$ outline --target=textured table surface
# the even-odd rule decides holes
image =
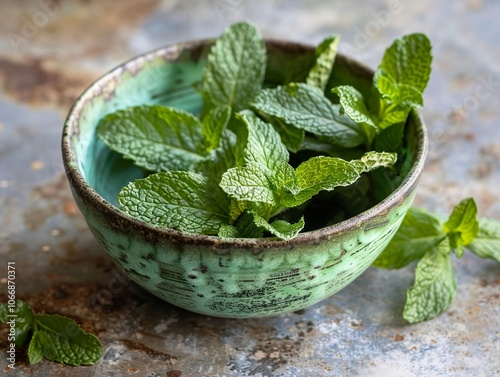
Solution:
[[[481,215],[500,219],[500,4],[495,0],[433,1],[429,0],[357,1],[269,1],[260,3],[242,0],[166,1],[29,0],[0,0],[0,300],[6,297],[7,261],[16,261],[17,296],[28,301],[36,310],[68,315],[99,336],[105,346],[105,357],[95,366],[74,368],[44,361],[32,367],[19,354],[15,370],[6,369],[6,327],[0,329],[0,373],[9,376],[194,376],[464,376],[487,377],[500,375],[500,265],[469,255],[454,261],[458,280],[458,294],[450,310],[434,320],[409,326],[400,318],[407,288],[413,281],[412,267],[390,272],[371,268],[356,281],[336,295],[303,311],[266,319],[228,320],[196,315],[161,302],[124,278],[94,239],[72,200],[61,163],[60,138],[63,121],[73,101],[86,86],[116,65],[140,53],[172,42],[218,36],[229,23],[243,19],[253,20],[267,37],[315,43],[329,33],[342,33],[341,50],[375,68],[384,50],[396,36],[419,30],[429,34],[434,46],[433,74],[425,97],[424,115],[430,131],[430,151],[415,204],[446,214],[462,197],[475,196]]]

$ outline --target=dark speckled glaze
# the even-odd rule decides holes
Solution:
[[[412,168],[402,183],[389,197],[363,213],[335,225],[302,234],[289,242],[264,239],[242,239],[226,240],[211,236],[189,234],[169,229],[159,229],[130,217],[116,208],[116,193],[128,182],[143,175],[142,171],[107,148],[96,136],[95,131],[99,120],[108,113],[130,105],[159,103],[199,113],[202,102],[193,85],[199,82],[211,41],[203,41],[174,45],[137,57],[112,71],[94,83],[76,102],[71,110],[64,127],[62,142],[63,159],[73,195],[91,230],[113,260],[139,285],[168,302],[192,311],[214,316],[238,318],[269,316],[300,309],[324,299],[346,286],[368,268],[393,236],[413,200],[417,183],[423,167],[426,151],[425,128],[419,114],[412,113],[405,137],[413,156]],[[269,65],[265,79],[270,83],[281,83],[295,58],[312,51],[311,47],[268,40]],[[342,83],[344,71],[354,77],[360,87],[369,87],[372,74],[370,70],[344,56],[339,56],[336,63],[337,83]]]

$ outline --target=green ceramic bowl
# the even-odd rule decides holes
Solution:
[[[62,141],[62,152],[68,179],[76,202],[91,230],[111,258],[138,284],[148,291],[168,302],[191,311],[213,316],[237,318],[270,316],[305,308],[332,295],[350,283],[369,267],[386,246],[396,231],[413,200],[417,183],[423,167],[426,153],[426,134],[424,125],[418,113],[411,113],[405,136],[411,168],[402,182],[389,196],[365,212],[335,225],[304,233],[289,241],[262,239],[221,239],[213,236],[195,235],[169,229],[159,229],[131,217],[118,209],[115,195],[132,179],[143,177],[143,172],[107,148],[96,136],[96,126],[101,118],[117,109],[140,104],[163,104],[198,113],[203,102],[194,87],[201,77],[211,41],[200,41],[172,45],[135,58],[110,72],[90,86],[75,103],[65,123]],[[270,85],[284,82],[298,59],[314,51],[312,47],[276,41],[266,41],[269,58],[266,80]],[[362,91],[370,91],[372,71],[345,56],[338,56],[331,80],[332,85],[354,83]]]

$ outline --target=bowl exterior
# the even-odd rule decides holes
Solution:
[[[180,96],[166,96],[178,86],[184,88],[199,80],[204,63],[202,56],[206,53],[207,42],[181,44],[162,49],[135,59],[113,71],[92,85],[75,104],[68,117],[63,133],[63,158],[73,195],[92,232],[111,258],[135,282],[148,291],[168,302],[191,311],[213,316],[237,318],[270,316],[305,308],[332,295],[350,283],[369,267],[386,246],[397,230],[412,202],[425,155],[425,129],[418,114],[413,116],[418,147],[415,165],[395,193],[368,211],[336,225],[311,232],[307,232],[290,241],[254,240],[223,240],[216,237],[191,235],[172,230],[160,230],[129,217],[94,189],[100,179],[98,174],[99,150],[105,147],[96,141],[95,130],[98,122],[104,115],[122,107],[141,104],[163,103],[193,111],[200,105],[198,97],[185,93]],[[273,48],[285,51],[291,47],[286,44],[278,48],[278,43]],[[161,72],[161,81],[168,84],[159,84],[158,76]]]
[[[139,230],[133,231],[118,228],[110,223],[110,218],[86,204],[83,198],[76,196],[76,200],[95,236],[115,262],[138,284],[155,295],[168,302],[191,311],[214,316],[236,318],[269,316],[305,308],[332,295],[350,283],[369,267],[394,235],[414,196],[410,196],[397,207],[381,216],[359,224],[357,229],[327,237],[302,245],[282,245],[256,252],[247,244],[236,244],[232,247],[212,245],[180,243],[176,239],[160,238],[153,239]]]

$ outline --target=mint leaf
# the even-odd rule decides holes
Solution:
[[[157,106],[141,106],[124,109],[108,115],[100,121],[97,130],[98,135],[111,149],[120,153],[126,158],[133,160],[135,164],[152,171],[188,170],[191,165],[203,159],[206,154],[205,145],[199,120],[192,115],[181,110],[155,105]]]
[[[282,162],[282,163],[278,168],[273,178],[273,182],[274,188],[278,195],[283,194],[289,193],[294,195],[300,193],[300,187],[298,183],[298,178],[296,173],[292,166],[286,162]]]
[[[278,133],[280,135],[281,141],[286,147],[290,151],[295,153],[300,150],[300,149],[305,137],[305,131],[294,126],[290,125],[286,123],[282,120],[278,118],[273,118],[270,122]]]
[[[244,152],[244,159],[246,164],[252,164],[261,165],[266,168],[271,172],[275,171],[282,162],[289,160],[289,154],[279,135],[271,125],[258,118],[252,113],[237,114],[247,127],[248,132],[248,136]]]
[[[332,89],[332,92],[337,94],[339,97],[341,106],[343,111],[354,121],[358,123],[362,123],[367,125],[373,128],[377,128],[375,122],[372,118],[367,108],[362,95],[358,90],[351,86],[343,85]]]
[[[15,300],[15,309],[14,313],[9,313],[17,316],[15,317],[7,318],[8,307],[5,306],[6,313],[5,314],[5,324],[8,318],[10,320],[15,318],[15,343],[16,347],[22,347],[27,341],[32,329],[33,314],[30,306],[25,302],[21,300]]]
[[[208,152],[219,147],[219,143],[223,133],[228,123],[231,116],[231,107],[227,106],[222,106],[211,109],[206,115],[203,119],[201,126],[201,130],[205,138],[207,145],[207,152]]]
[[[382,129],[382,130],[386,129],[390,126],[397,124],[405,123],[411,109],[409,107],[402,105],[398,105],[394,106],[390,106],[386,108],[382,115],[382,119],[378,122],[378,127]],[[398,141],[401,143],[401,140]]]
[[[283,206],[291,208],[300,205],[322,190],[330,191],[337,187],[342,187],[347,186],[353,183],[359,178],[361,173],[369,171],[382,166],[390,166],[396,161],[396,155],[389,153],[372,151],[365,154],[358,160],[354,160],[349,162],[339,158],[333,157],[325,157],[321,156],[313,157],[299,165],[296,170],[297,181],[300,191],[291,192],[282,196],[279,201]]]
[[[322,190],[330,191],[339,186],[347,186],[355,181],[360,177],[358,172],[348,161],[333,157],[314,157],[304,162],[296,168],[297,181],[301,191],[296,194],[291,193],[283,196],[280,203],[286,207],[295,207],[305,202]]]
[[[52,342],[48,336],[44,331],[38,331],[33,334],[28,349],[28,357],[30,365],[36,364],[43,360],[44,356],[44,343],[53,346]],[[55,351],[55,346],[54,349]]]
[[[239,237],[239,233],[237,229],[234,226],[230,225],[222,225],[219,229],[218,236],[222,238],[237,238]]]
[[[38,329],[35,333],[36,339],[42,347],[41,350],[44,358],[51,361],[57,361],[62,362],[58,358],[58,351],[56,345],[51,337],[47,331]],[[36,345],[36,348],[32,350],[33,354],[31,355],[35,362],[40,357],[39,354],[40,350],[38,345]]]
[[[324,39],[316,48],[315,53],[316,60],[314,65],[309,72],[306,81],[307,84],[317,87],[322,90],[325,90],[327,84],[332,71],[337,52],[340,39],[340,36],[333,35]]]
[[[30,306],[25,302],[21,300],[16,300],[15,307],[16,321],[15,328],[16,332],[15,337],[15,343],[17,347],[21,347],[25,344],[32,329],[33,314]]]
[[[471,243],[478,233],[479,228],[479,224],[476,217],[477,213],[477,209],[475,201],[471,198],[468,198],[461,201],[454,209],[448,220],[443,227],[444,231],[449,235],[451,247],[456,251],[458,257],[462,256],[464,251],[462,246],[466,246]]]
[[[441,242],[446,238],[446,234],[443,232],[441,220],[432,214],[422,209],[414,208],[410,208],[397,232],[392,239],[389,244],[376,260],[372,266],[376,267],[390,269],[398,269],[403,267],[414,261],[422,258],[426,252]]]
[[[481,258],[489,258],[500,262],[500,221],[488,218],[479,219],[479,230],[475,238],[468,246],[469,249]]]
[[[229,211],[230,200],[221,189],[219,185],[222,175],[229,169],[236,165],[236,158],[234,154],[236,142],[236,136],[230,130],[224,130],[219,142],[219,147],[211,151],[209,156],[203,161],[192,166],[193,171],[202,175],[206,178],[206,191],[214,194],[215,199],[218,204],[225,212]]]
[[[243,167],[238,167],[230,169],[225,173],[223,175],[219,186],[231,197],[241,201],[263,202],[273,205],[275,204],[274,193],[265,170],[259,165],[255,163],[250,163]]]
[[[230,105],[235,111],[243,110],[251,100],[257,95],[263,84],[267,60],[265,45],[260,32],[251,24],[243,22],[231,25],[216,42],[211,49],[202,79],[202,92],[205,99],[214,106]]]
[[[224,193],[219,190],[215,192],[208,190],[207,179],[198,173],[175,171],[155,174],[143,179],[136,180],[122,189],[118,196],[118,201],[122,210],[134,217],[156,226],[177,229],[192,233],[217,234],[219,227],[228,222],[228,210],[225,206]]]
[[[7,323],[7,305],[8,304],[0,303],[0,323]]]
[[[428,38],[424,34],[417,33],[404,36],[398,39],[386,50],[381,63],[376,72],[374,78],[374,83],[381,95],[396,104],[403,104],[408,106],[421,107],[423,104],[422,94],[430,77],[432,56],[431,53],[431,44]]]
[[[427,320],[433,318],[446,310],[453,300],[456,290],[456,282],[450,254],[450,246],[448,240],[444,240],[423,256],[417,266],[414,286],[407,291],[407,301],[404,308],[403,316],[408,322],[413,323]]]
[[[402,144],[403,137],[405,128],[403,123],[395,124],[391,127],[386,128],[380,131],[376,136],[374,140],[374,149],[377,151],[394,152],[398,152]]]
[[[247,202],[243,201],[239,201],[236,199],[232,198],[230,201],[229,210],[229,224],[233,224],[245,210],[247,206]]]
[[[254,212],[250,212],[252,211],[245,210],[237,220],[234,225],[237,230],[237,234],[236,237],[241,238],[262,238],[264,229],[257,225],[255,220],[255,216],[259,216]]]
[[[299,232],[303,229],[305,223],[303,217],[296,223],[292,224],[283,220],[276,220],[270,223],[257,213],[251,210],[245,210],[241,215],[233,226],[230,225],[221,227],[219,232],[219,236],[225,238],[262,238],[264,230],[265,231],[281,239],[286,240],[296,237]]]
[[[410,85],[396,82],[390,74],[382,68],[379,68],[376,72],[374,79],[377,86],[381,93],[385,95],[384,97],[390,99],[393,103],[402,104],[407,106],[422,107],[423,103],[422,93]]]
[[[191,166],[191,168],[194,172],[202,174],[212,183],[218,186],[221,177],[227,170],[236,165],[235,149],[237,141],[234,133],[228,130],[224,130],[220,138],[218,147],[210,152],[210,154],[201,161]]]
[[[297,223],[293,224],[289,223],[283,220],[278,220],[268,223],[265,219],[258,215],[259,214],[253,213],[255,224],[263,229],[268,232],[281,239],[286,240],[293,238],[302,230],[305,224],[303,216]]]
[[[389,167],[393,166],[397,159],[397,154],[395,153],[369,151],[363,155],[360,159],[351,161],[351,165],[357,170],[359,174],[373,170],[380,167]]]
[[[50,360],[72,365],[87,365],[95,363],[102,357],[103,352],[102,345],[97,337],[91,334],[84,332],[74,320],[57,315],[37,315],[35,319],[38,330],[35,334],[39,333],[36,339],[42,346],[44,357]],[[37,344],[32,351],[32,358],[36,361],[39,357],[39,348]]]
[[[347,117],[339,115],[339,105],[334,105],[328,100],[320,89],[303,83],[292,83],[285,86],[280,86],[274,89],[266,89],[261,91],[252,104],[252,106],[265,115],[276,117],[281,119],[287,123],[311,133],[326,138],[331,142],[337,145],[348,148],[354,147],[363,143],[364,139],[364,132],[360,125],[359,125]]]

